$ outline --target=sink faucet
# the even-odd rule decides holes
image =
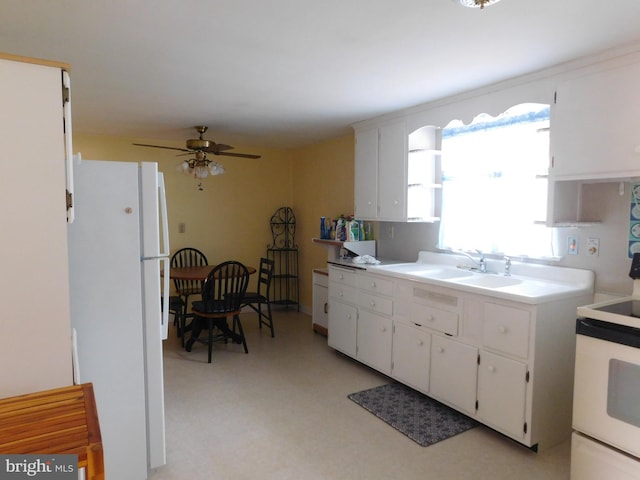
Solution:
[[[470,259],[477,266],[476,270],[482,273],[487,273],[487,269],[486,260],[484,256],[480,250],[476,249],[476,251],[479,255],[480,258],[477,260],[470,254],[466,252],[460,250],[458,252]]]
[[[511,261],[510,257],[506,256],[504,257],[505,263],[504,276],[511,276],[510,270],[511,266]]]

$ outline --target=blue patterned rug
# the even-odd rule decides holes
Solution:
[[[348,398],[375,415],[422,446],[428,446],[454,436],[478,425],[476,421],[408,387],[398,383],[391,383],[348,395]]]

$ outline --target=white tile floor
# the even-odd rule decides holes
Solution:
[[[196,479],[230,480],[371,479],[461,479],[486,480],[569,479],[569,441],[539,454],[533,452],[484,427],[478,427],[429,447],[421,447],[347,398],[350,393],[386,383],[387,378],[331,350],[326,344],[326,338],[312,332],[309,316],[289,311],[275,312],[276,337],[272,339],[267,330],[259,331],[255,314],[244,314],[242,318],[250,354],[245,355],[241,346],[216,344],[212,364],[206,364],[206,346],[196,344],[190,354],[181,349],[173,330],[164,345],[167,439],[167,465],[151,473],[150,480]]]

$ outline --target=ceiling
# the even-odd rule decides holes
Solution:
[[[73,124],[74,133],[104,134],[172,141],[193,137],[192,125],[209,125],[208,137],[220,142],[283,148],[303,146],[348,133],[352,123],[526,73],[616,46],[640,40],[640,0],[585,1],[581,0],[505,0],[484,10],[463,8],[452,0],[140,0],[1,0],[0,5],[0,51],[71,63]]]

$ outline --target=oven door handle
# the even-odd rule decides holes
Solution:
[[[631,326],[621,325],[594,319],[584,318],[578,318],[576,322],[576,334],[587,336],[597,339],[625,345],[636,348],[640,348],[640,329]]]

